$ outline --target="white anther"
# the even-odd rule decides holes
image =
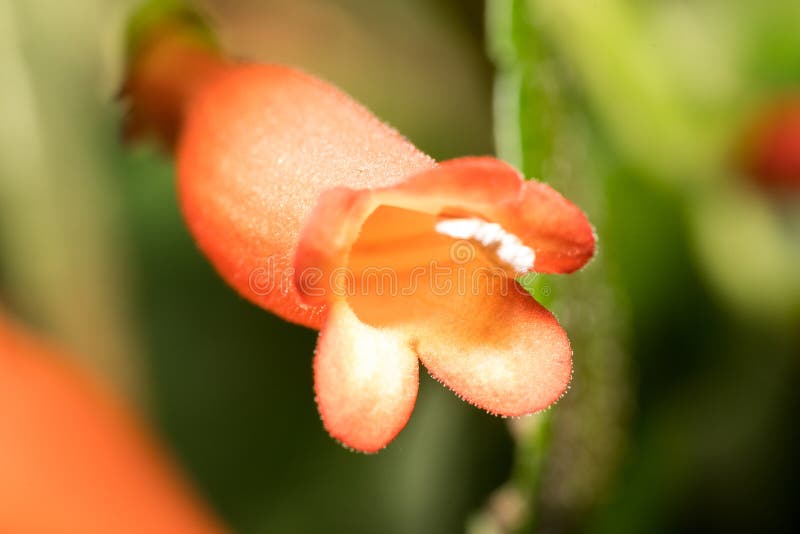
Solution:
[[[477,218],[452,218],[438,221],[435,228],[438,233],[458,239],[472,240],[493,251],[497,258],[511,267],[518,273],[523,273],[532,270],[535,262],[535,252],[530,248],[524,245],[516,235],[508,232],[497,223],[490,223]]]

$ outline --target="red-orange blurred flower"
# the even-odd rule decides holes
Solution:
[[[116,399],[68,364],[58,351],[10,323],[0,313],[0,532],[26,534],[138,534],[144,532],[155,534],[217,534],[226,531],[199,506],[162,452],[151,441],[138,423]]]
[[[773,188],[800,190],[800,94],[782,98],[769,104],[766,108],[761,110],[747,130],[743,146],[743,161],[744,169],[753,179],[761,184]]]
[[[581,211],[543,183],[525,181],[512,167],[492,158],[466,158],[437,164],[343,93],[319,80],[283,66],[231,66],[199,90],[187,109],[178,148],[180,202],[192,234],[222,276],[244,296],[287,320],[322,330],[314,363],[315,390],[324,425],[331,435],[350,447],[369,452],[381,449],[403,428],[413,408],[418,388],[418,357],[433,375],[466,400],[493,413],[507,415],[531,414],[550,405],[565,391],[572,371],[570,342],[553,316],[520,288],[514,278],[525,272],[568,273],[580,268],[593,256],[595,240],[592,228]],[[377,271],[390,278],[382,291],[372,281]],[[466,246],[467,257],[456,255],[456,246]]]

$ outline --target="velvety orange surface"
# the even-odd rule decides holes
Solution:
[[[205,87],[190,105],[178,150],[180,202],[190,231],[223,278],[243,296],[290,321],[317,328],[322,326],[326,308],[306,305],[297,298],[290,271],[302,224],[322,191],[335,186],[362,188],[393,184],[410,175],[435,165],[433,161],[354,101],[330,85],[295,70],[275,65],[251,65],[238,67]],[[262,291],[271,285],[285,290]]]

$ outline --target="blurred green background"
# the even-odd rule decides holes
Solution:
[[[118,137],[123,108],[113,100],[122,78],[124,28],[135,1],[14,0],[0,4],[0,117],[0,300],[16,313],[49,331],[141,408],[206,498],[236,532],[438,533],[443,532],[733,532],[790,531],[797,526],[800,375],[800,191],[767,191],[737,167],[737,149],[750,120],[769,102],[800,90],[800,7],[795,0],[406,0],[200,0],[193,4],[208,15],[225,49],[235,57],[296,65],[342,87],[436,159],[494,152],[532,177],[550,182],[585,209],[598,229],[600,255],[587,269],[569,277],[537,278],[534,294],[555,311],[574,343],[575,373],[569,395],[548,413],[509,422],[483,414],[426,378],[410,423],[385,452],[369,457],[341,449],[323,430],[313,399],[311,361],[316,333],[283,322],[242,300],[219,279],[191,241],[178,212],[170,157],[153,146],[122,147]]]

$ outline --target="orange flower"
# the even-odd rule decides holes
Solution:
[[[216,534],[226,532],[193,498],[166,458],[119,402],[67,363],[59,352],[8,322],[0,315],[0,532],[32,534],[129,534],[145,532],[155,534]]]
[[[283,66],[232,66],[198,91],[187,109],[178,148],[179,198],[191,233],[222,276],[245,297],[289,321],[321,330],[314,365],[315,392],[323,423],[332,436],[351,448],[371,453],[384,447],[407,423],[418,391],[418,357],[432,374],[467,401],[495,414],[514,416],[541,411],[562,396],[571,376],[571,349],[566,335],[553,316],[520,287],[514,277],[527,272],[569,273],[583,266],[593,255],[596,237],[582,212],[545,184],[524,181],[512,167],[492,158],[466,158],[437,164],[343,93],[319,80]],[[374,283],[377,274],[386,278],[387,288]]]

